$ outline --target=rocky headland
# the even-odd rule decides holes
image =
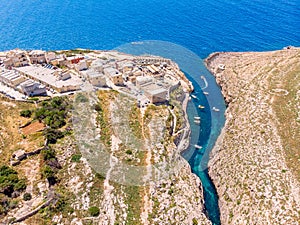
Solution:
[[[206,60],[206,64],[209,70],[214,74],[228,105],[226,112],[226,123],[212,153],[209,165],[209,173],[216,187],[219,198],[222,224],[299,224],[300,218],[300,195],[299,182],[300,154],[299,150],[300,130],[300,107],[299,103],[300,93],[300,48],[289,47],[279,51],[264,52],[218,53],[211,54]]]
[[[1,85],[0,108],[0,151],[3,155],[0,159],[1,180],[0,184],[0,224],[68,224],[75,225],[98,224],[206,224],[211,224],[204,212],[204,199],[200,180],[192,171],[187,161],[180,157],[180,152],[188,146],[190,130],[185,109],[192,86],[176,64],[167,59],[152,57],[136,57],[116,52],[77,50],[50,52],[30,52],[18,50],[3,53],[1,61]],[[159,90],[163,87],[168,88],[169,105],[164,101],[153,104],[138,93],[137,87],[127,81],[121,84],[113,76],[105,75],[100,71],[109,69],[114,71],[118,69],[130,77],[149,78],[146,83]],[[73,77],[82,79],[79,86],[71,90],[61,90],[48,80],[39,79],[33,74],[21,74],[19,71],[25,68],[42,71],[51,78],[56,74],[72,73],[68,79],[61,81],[66,83]],[[27,96],[20,85],[10,82],[11,73],[21,81],[41,82],[36,89],[44,91],[48,96]],[[19,178],[12,177],[23,185],[17,189],[1,177],[8,173],[19,174]],[[153,79],[160,82],[161,86],[152,84]],[[106,78],[103,85],[97,78]],[[126,172],[135,167],[134,173]],[[12,193],[6,194],[9,187]],[[49,54],[55,58],[50,61]],[[90,69],[82,69],[81,65]],[[36,55],[40,58],[36,62]]]

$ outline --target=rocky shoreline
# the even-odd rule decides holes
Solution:
[[[299,87],[299,81],[297,73],[299,65],[300,48],[290,48],[284,50],[268,52],[224,53],[213,53],[205,61],[207,67],[216,78],[228,107],[225,114],[226,122],[211,154],[211,159],[209,163],[209,174],[216,188],[219,198],[219,202],[222,224],[299,224],[300,189],[297,177],[297,160],[291,161],[288,157],[286,146],[290,146],[292,152],[294,143],[287,139],[282,128],[290,129],[295,139],[299,134],[299,127],[296,116],[289,114],[291,122],[287,127],[287,121],[281,119],[282,115],[278,111],[277,101],[289,101],[289,105],[283,105],[279,107],[292,111],[297,111],[297,98]],[[295,78],[296,85],[291,85],[288,81]],[[297,150],[294,150],[295,156],[297,158]]]

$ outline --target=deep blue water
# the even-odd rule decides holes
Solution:
[[[203,65],[202,61],[197,56],[204,58],[210,53],[216,51],[260,51],[280,49],[288,45],[300,46],[300,5],[299,0],[238,0],[190,0],[186,1],[174,0],[114,0],[93,0],[79,0],[75,1],[67,0],[49,0],[45,1],[37,0],[0,0],[0,50],[6,50],[15,48],[48,50],[53,49],[87,48],[94,49],[113,49],[121,45],[120,49],[137,54],[146,53],[158,54],[174,59],[194,83],[197,99],[190,102],[188,106],[189,118],[192,126],[191,143],[190,149],[183,154],[190,163],[193,171],[200,177],[205,189],[204,193],[208,215],[215,224],[220,224],[216,191],[207,174],[206,168],[209,152],[224,123],[224,118],[223,114],[225,107],[220,91],[213,78]],[[156,40],[165,41],[177,44],[173,45],[165,42],[145,42],[141,45],[123,45],[130,42],[144,41],[145,40]],[[204,85],[201,75],[207,79],[209,86],[204,90],[210,93],[206,96],[201,92]],[[199,114],[203,120],[200,127],[193,123],[193,118]],[[201,151],[195,151],[193,144],[203,145],[204,156]],[[209,111],[214,106],[221,109],[219,113]],[[200,110],[196,107],[200,104],[205,106],[205,110]],[[178,45],[183,46],[193,52],[186,51]]]
[[[45,1],[39,0],[16,0],[12,1],[6,0],[0,0],[0,51],[14,48],[39,49],[68,49],[77,47],[99,49],[111,49],[119,45],[129,42],[145,40],[158,40],[169,41],[186,47],[203,57],[214,51],[228,51],[265,50],[280,49],[288,45],[300,46],[300,5],[299,0],[214,0],[126,0],[79,0],[75,1],[67,0],[49,0]]]

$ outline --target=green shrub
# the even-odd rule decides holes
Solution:
[[[193,218],[192,223],[193,221],[193,225],[198,225],[198,220],[197,222],[196,218]]]
[[[71,161],[72,162],[79,162],[82,156],[81,154],[74,154],[73,156],[72,154]]]
[[[37,97],[30,97],[32,98],[28,98],[28,100],[34,101],[38,101],[40,99]]]
[[[68,102],[66,98],[60,97],[55,97],[50,101],[51,102],[45,101],[41,103],[41,107],[36,110],[34,118],[44,122],[47,125],[52,128],[59,128],[63,127],[66,123],[65,118],[66,120],[68,110],[70,109]]]
[[[26,183],[24,179],[22,179],[18,180],[18,182],[14,185],[14,189],[18,191],[20,191],[26,189]]]
[[[132,155],[132,150],[126,150],[126,154]]]
[[[31,110],[24,110],[20,112],[20,116],[28,118],[30,118],[32,114]]]
[[[84,94],[80,93],[76,96],[76,100],[74,100],[78,103],[81,103],[79,102],[84,103],[88,102],[88,99]]]
[[[10,174],[17,174],[17,172],[13,169],[5,165],[3,165],[2,167],[1,165],[0,172],[0,176],[8,176]]]
[[[57,142],[57,139],[60,139],[64,137],[63,131],[62,133],[61,131],[50,128],[43,130],[43,133],[45,137],[48,141],[49,143],[54,144]]]
[[[105,180],[106,177],[103,175],[99,173],[97,173],[96,172],[95,177],[100,180]]]
[[[46,149],[42,150],[42,155],[44,160],[49,160],[55,158],[55,152],[54,150],[49,148],[50,149]]]
[[[25,189],[26,188],[26,184],[24,179],[19,179],[17,172],[11,168],[5,165],[4,165],[0,167],[0,193],[4,193],[4,194],[9,196],[15,191],[21,191]]]
[[[25,193],[23,196],[23,200],[26,201],[28,201],[32,199],[32,197],[30,193]]]
[[[88,210],[91,216],[96,217],[99,215],[100,211],[98,207],[94,206],[93,206],[88,209]]]
[[[99,103],[94,105],[94,109],[98,112],[99,112],[103,111],[101,105]]]
[[[41,171],[43,179],[44,178],[48,178],[46,179],[53,178],[54,178],[55,173],[54,172],[50,166],[47,165],[43,167]]]

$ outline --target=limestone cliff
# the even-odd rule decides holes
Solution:
[[[225,53],[215,53],[209,56],[206,60],[207,67],[215,76],[222,89],[224,97],[228,104],[226,112],[226,123],[222,133],[212,153],[209,165],[209,173],[216,187],[219,198],[222,224],[299,224],[300,218],[299,166],[300,156],[299,150],[300,130],[299,118],[300,112],[299,98],[300,76],[300,48],[290,48],[279,51],[267,52]]]

